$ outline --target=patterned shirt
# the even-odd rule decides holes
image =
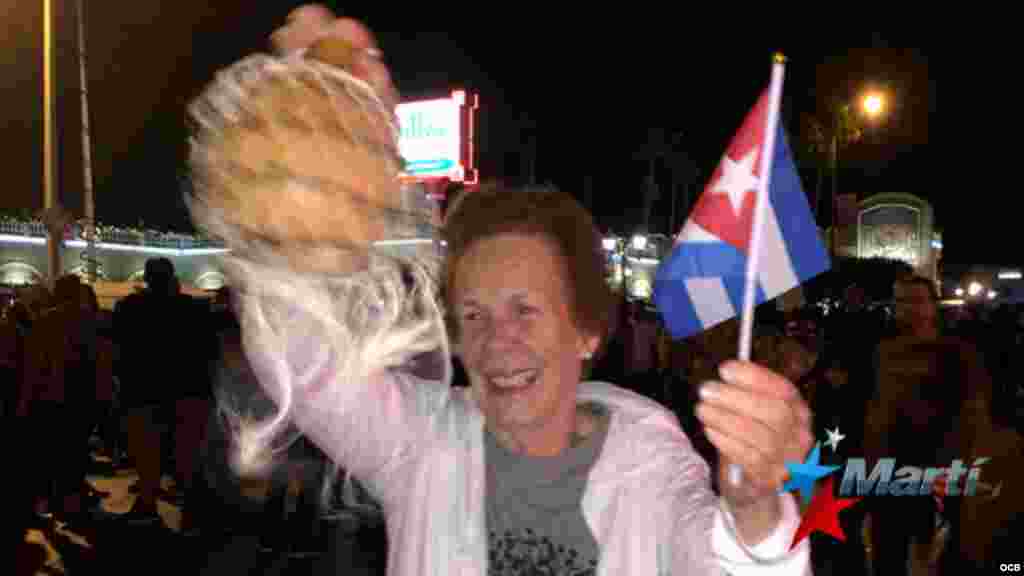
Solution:
[[[608,410],[590,403],[587,407],[598,417],[601,424],[594,433],[556,457],[532,457],[512,453],[501,446],[490,432],[485,432],[485,454],[487,473],[486,497],[489,556],[489,576],[523,576],[530,575],[573,576],[591,576],[596,574],[599,552],[596,539],[587,525],[582,512],[582,499],[589,473],[599,456],[607,434]]]

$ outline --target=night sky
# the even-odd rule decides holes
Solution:
[[[815,115],[827,118],[828,101],[853,97],[863,86],[884,85],[894,94],[885,120],[868,130],[865,140],[844,151],[839,192],[912,192],[934,202],[940,227],[944,230],[947,261],[1005,263],[1021,260],[999,225],[1011,226],[1010,216],[970,197],[948,162],[940,161],[928,138],[936,118],[936,55],[926,48],[894,48],[903,45],[928,46],[931,39],[906,34],[838,33],[790,24],[797,33],[774,28],[763,33],[735,32],[732,20],[651,9],[611,14],[556,14],[541,5],[494,5],[487,17],[469,8],[456,11],[441,3],[414,14],[397,4],[378,6],[347,13],[367,21],[377,33],[400,90],[408,97],[444,95],[456,85],[479,91],[481,98],[479,151],[482,177],[518,182],[525,178],[526,139],[537,141],[537,178],[583,196],[589,178],[590,204],[601,226],[631,233],[640,222],[646,165],[641,154],[651,128],[681,135],[676,151],[690,157],[697,172],[684,171],[701,190],[731,135],[769,80],[771,52],[781,49],[789,58],[783,116],[793,148],[803,148],[803,118]],[[215,70],[251,52],[267,49],[266,37],[299,2],[222,0],[138,0],[100,11],[96,2],[87,14],[97,211],[104,222],[189,229],[181,195],[185,146],[185,105],[211,78]],[[41,207],[41,9],[37,3],[0,0],[5,9],[2,98],[8,180],[0,208]],[[68,127],[60,136],[63,203],[80,214],[82,190],[73,2],[56,0],[60,10],[60,123]],[[668,232],[670,208],[667,171],[658,172],[664,195],[654,209],[653,231]],[[800,166],[810,195],[816,180],[812,162]]]

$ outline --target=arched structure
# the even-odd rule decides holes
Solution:
[[[35,266],[21,261],[12,261],[0,265],[0,285],[19,286],[42,283],[44,276]]]
[[[81,264],[67,271],[66,273],[76,275],[85,280],[88,278],[88,268],[86,264]],[[96,273],[96,280],[106,280],[108,279],[105,272],[101,266],[97,266]]]
[[[217,290],[227,285],[227,280],[223,273],[218,270],[209,270],[199,275],[192,284],[199,290],[212,291]]]
[[[915,269],[916,273],[934,280],[938,279],[938,264],[942,249],[941,238],[934,230],[934,212],[930,203],[916,195],[901,193],[884,193],[871,196],[859,202],[857,226],[856,256],[860,258],[886,258],[904,261]]]

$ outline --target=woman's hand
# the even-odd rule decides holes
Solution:
[[[746,542],[756,544],[769,535],[781,518],[779,492],[788,475],[786,462],[803,461],[813,443],[810,410],[793,383],[776,373],[752,363],[734,361],[723,364],[720,372],[723,382],[711,382],[701,387],[701,401],[697,408],[698,417],[704,425],[708,437],[720,453],[719,471],[721,493],[735,514],[740,532]],[[737,463],[744,471],[742,480],[737,486],[730,482],[729,467]]]
[[[327,8],[321,5],[311,4],[296,9],[289,15],[287,23],[272,34],[271,42],[275,50],[283,54],[312,48],[320,41],[327,39],[343,40],[353,48],[357,54],[354,60],[348,67],[352,74],[369,83],[392,111],[398,105],[399,98],[387,66],[383,63],[382,54],[373,33],[358,21],[346,18],[338,18]]]

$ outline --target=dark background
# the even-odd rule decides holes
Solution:
[[[945,157],[929,144],[929,129],[935,130],[937,62],[947,67],[960,51],[896,47],[942,45],[941,36],[902,31],[891,34],[794,24],[782,28],[752,17],[737,23],[736,14],[699,17],[667,9],[557,14],[546,4],[453,8],[440,3],[416,14],[397,3],[347,10],[374,28],[404,96],[440,96],[458,85],[481,94],[479,157],[483,179],[525,180],[525,165],[535,149],[537,179],[572,191],[591,206],[601,226],[629,234],[640,224],[647,167],[644,152],[651,127],[682,135],[673,150],[690,158],[693,169],[681,170],[680,185],[691,182],[691,199],[703,187],[729,139],[769,79],[771,52],[781,49],[789,58],[783,115],[810,197],[815,195],[817,173],[813,157],[804,154],[807,118],[828,119],[829,102],[848,100],[866,86],[883,85],[892,95],[886,119],[866,130],[864,139],[842,151],[839,192],[912,192],[932,201],[944,237],[946,261],[972,263],[1014,263],[1022,260],[1007,236],[1017,219],[1006,183],[982,184],[982,176],[994,173],[991,136],[980,136],[975,127],[991,128],[1005,91],[991,91],[994,79],[976,65],[955,76],[942,134]],[[188,230],[188,222],[181,196],[186,136],[184,108],[218,69],[249,53],[267,48],[266,37],[299,2],[222,0],[142,0],[124,3],[90,2],[87,13],[97,212],[103,222]],[[4,0],[3,107],[8,178],[0,208],[41,207],[41,6]],[[77,69],[73,3],[57,0],[58,12],[60,104],[61,199],[71,210],[82,211]],[[655,205],[652,232],[668,232],[670,171],[658,169],[662,197]],[[984,105],[967,104],[962,96],[979,92],[969,76],[986,79]]]

